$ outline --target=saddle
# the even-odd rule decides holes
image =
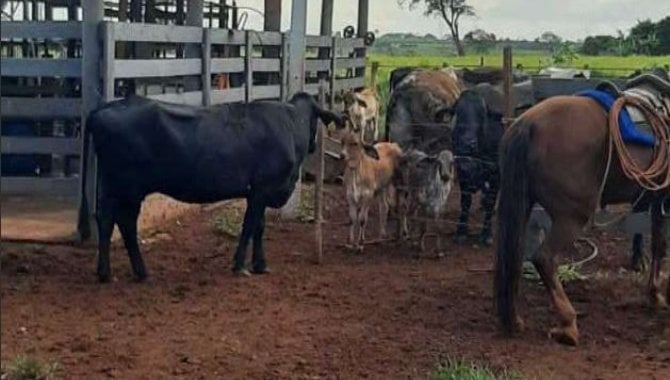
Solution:
[[[617,85],[610,81],[603,81],[596,86],[595,90],[607,93],[613,98],[616,99],[622,96],[632,97],[649,106],[665,121],[666,127],[670,129],[670,82],[659,75],[653,74],[641,74],[627,81],[623,90],[619,89]],[[649,122],[643,113],[636,107],[626,106],[625,109],[636,129],[640,132],[650,134],[651,130]]]

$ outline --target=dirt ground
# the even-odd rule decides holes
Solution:
[[[547,339],[547,330],[554,322],[543,287],[531,281],[523,281],[523,310],[528,330],[511,340],[498,336],[492,311],[492,249],[453,245],[449,235],[446,258],[412,258],[413,248],[395,243],[371,244],[363,255],[346,252],[341,246],[347,233],[341,190],[329,188],[324,262],[320,265],[311,264],[313,225],[269,219],[265,243],[272,275],[238,279],[229,270],[235,242],[213,233],[212,218],[219,210],[194,210],[142,239],[150,280],[144,284],[132,283],[127,256],[118,242],[113,253],[112,269],[116,279],[112,284],[98,284],[94,275],[95,255],[91,248],[3,244],[1,260],[2,360],[5,364],[20,353],[60,363],[62,379],[118,378],[123,379],[274,379],[361,378],[386,379],[427,378],[444,358],[462,359],[517,371],[532,379],[670,379],[670,312],[655,312],[645,305],[644,278],[623,270],[630,241],[624,237],[599,233],[594,237],[602,253],[582,271],[590,278],[568,284],[567,290],[580,314],[581,344],[577,349],[558,345]],[[454,225],[445,226],[447,234],[453,233]],[[450,211],[449,218],[454,219],[457,211]]]

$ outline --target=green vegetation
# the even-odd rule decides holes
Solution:
[[[579,267],[573,264],[566,264],[558,266],[558,276],[560,281],[565,284],[566,283],[577,281],[582,281],[588,278],[579,271]],[[535,281],[540,281],[541,279],[539,274],[533,265],[529,262],[525,262],[523,268],[523,277],[528,280]]]
[[[49,380],[53,379],[59,370],[59,366],[57,362],[49,363],[42,363],[37,359],[29,356],[19,355],[14,360],[6,369],[3,365],[2,372],[2,379],[13,380]]]
[[[472,363],[468,363],[460,361],[449,361],[441,365],[432,377],[433,380],[518,380],[523,379],[518,375],[510,373],[506,371],[495,371],[488,367],[479,365]]]

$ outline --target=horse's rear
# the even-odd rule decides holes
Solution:
[[[523,257],[523,235],[530,210],[534,203],[540,204],[552,218],[553,226],[533,262],[549,292],[552,303],[559,315],[559,326],[551,330],[550,335],[558,341],[569,344],[578,344],[578,334],[575,311],[565,293],[557,275],[557,255],[573,249],[573,243],[590,219],[602,199],[602,204],[632,202],[642,191],[635,183],[625,178],[615,153],[608,167],[609,140],[607,115],[596,101],[584,97],[562,96],[548,99],[527,111],[505,134],[501,146],[501,186],[498,223],[498,240],[495,281],[498,318],[506,331],[510,332],[522,326],[515,305]],[[631,147],[631,154],[642,162],[649,161],[651,149]],[[651,288],[654,299],[663,303],[656,284]]]

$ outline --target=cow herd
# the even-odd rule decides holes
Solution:
[[[148,194],[159,192],[182,202],[207,203],[245,197],[247,204],[242,230],[233,260],[233,272],[244,275],[268,273],[263,241],[266,208],[279,208],[286,204],[295,187],[304,158],[315,149],[317,119],[343,130],[341,158],[345,167],[344,180],[351,224],[349,245],[362,251],[370,207],[377,203],[380,215],[380,235],[385,238],[389,212],[393,210],[398,220],[398,237],[409,239],[411,220],[419,220],[420,234],[418,242],[423,252],[431,225],[443,215],[454,181],[458,177],[461,188],[461,215],[458,226],[458,238],[463,241],[468,232],[468,217],[473,192],[483,191],[485,221],[480,235],[482,243],[491,244],[491,219],[498,189],[497,149],[502,133],[502,95],[499,71],[478,72],[458,71],[448,68],[437,70],[401,68],[391,74],[391,91],[386,111],[386,141],[381,143],[379,98],[374,90],[366,88],[344,94],[344,113],[323,110],[307,93],[296,93],[288,102],[258,101],[242,104],[226,104],[203,108],[169,104],[133,95],[104,105],[88,116],[86,132],[91,137],[97,158],[96,218],[99,247],[97,274],[102,282],[110,280],[109,253],[111,235],[115,225],[119,227],[136,279],[143,280],[147,274],[137,240],[137,221],[143,200]],[[80,229],[83,238],[89,237],[88,200],[84,195],[80,211]],[[251,241],[253,253],[250,268],[246,267],[246,251]],[[441,237],[437,232],[436,254],[442,254]],[[522,80],[513,87],[520,95],[526,83]],[[517,106],[525,106],[524,96],[518,96]],[[90,149],[87,137],[84,150]]]

